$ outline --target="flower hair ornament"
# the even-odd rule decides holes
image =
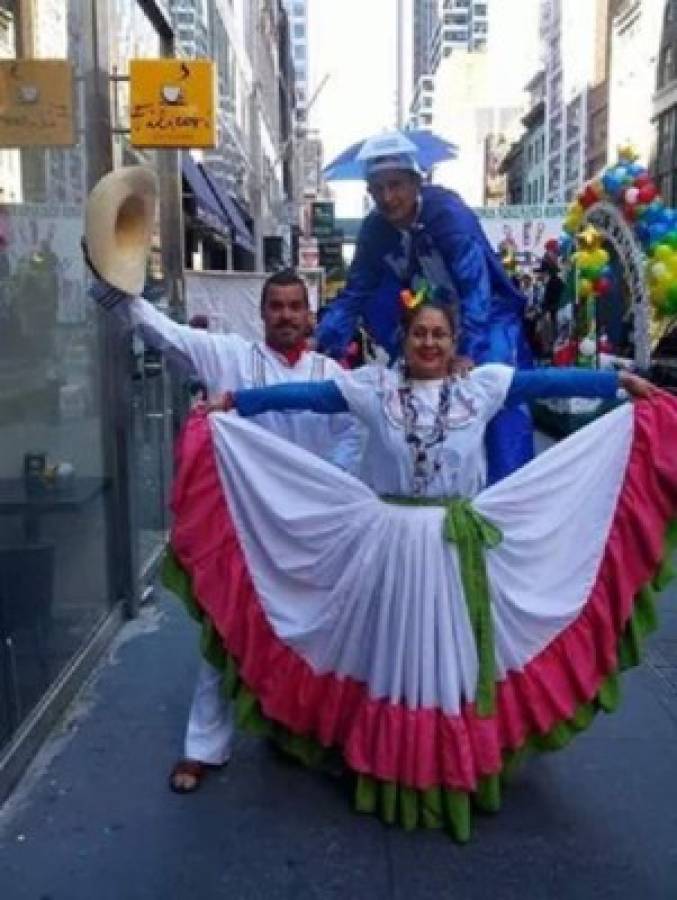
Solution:
[[[400,302],[404,311],[411,311],[424,304],[435,304],[448,303],[450,299],[449,291],[441,287],[434,287],[426,279],[419,276],[415,276],[412,280],[410,288],[402,290],[400,294]]]

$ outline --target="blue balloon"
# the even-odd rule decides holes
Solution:
[[[667,225],[663,222],[657,221],[649,225],[649,229],[650,243],[660,242],[662,238],[668,231]]]
[[[568,235],[561,235],[558,240],[559,251],[563,255],[567,255],[573,248],[573,239]]]
[[[650,227],[644,223],[640,221],[635,227],[635,233],[640,242],[644,245],[648,245],[651,241],[651,236]]]
[[[628,173],[634,178],[646,172],[645,167],[638,163],[633,163],[629,165],[628,164],[627,169]]]
[[[663,219],[669,227],[669,230],[673,230],[677,224],[677,210],[670,208],[664,208],[663,215]]]
[[[612,267],[607,264],[602,268],[600,272],[599,277],[603,277],[608,278],[612,277],[613,273]]]
[[[664,205],[659,201],[654,200],[647,208],[643,217],[647,224],[651,225],[655,223],[663,220],[664,214]]]

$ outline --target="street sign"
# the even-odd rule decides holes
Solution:
[[[333,201],[313,201],[311,209],[311,232],[314,237],[330,237],[334,232],[334,205]]]
[[[332,237],[324,238],[319,241],[319,258],[320,264],[327,272],[337,269],[341,269],[344,267],[343,252],[343,240],[342,235],[333,235]]]
[[[139,147],[190,148],[214,148],[216,144],[216,84],[214,63],[208,59],[188,60],[168,59],[132,59],[129,64],[131,105],[130,120],[132,145]]]

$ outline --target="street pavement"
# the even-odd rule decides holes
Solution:
[[[602,716],[566,750],[527,761],[505,793],[502,812],[495,816],[477,816],[472,843],[460,847],[439,832],[406,833],[350,811],[344,783],[307,771],[277,757],[263,741],[240,737],[230,766],[212,776],[194,796],[180,797],[166,789],[167,774],[178,752],[197,663],[196,629],[173,598],[160,590],[138,620],[128,623],[0,816],[0,899],[5,900],[169,900],[224,898],[231,900],[420,900],[436,898],[459,900],[586,900],[675,900],[677,896],[677,588],[662,599],[662,630],[651,639],[646,665],[623,676],[623,707],[613,716]]]

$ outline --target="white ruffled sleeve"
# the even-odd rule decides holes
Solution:
[[[467,377],[474,394],[480,405],[483,417],[488,421],[503,407],[512,382],[515,370],[509,366],[497,363],[492,363],[479,366],[471,371]]]
[[[381,405],[381,396],[387,375],[387,371],[384,367],[376,365],[366,365],[353,370],[345,370],[333,376],[334,381],[342,394],[352,414],[365,423],[373,422],[380,413]]]

